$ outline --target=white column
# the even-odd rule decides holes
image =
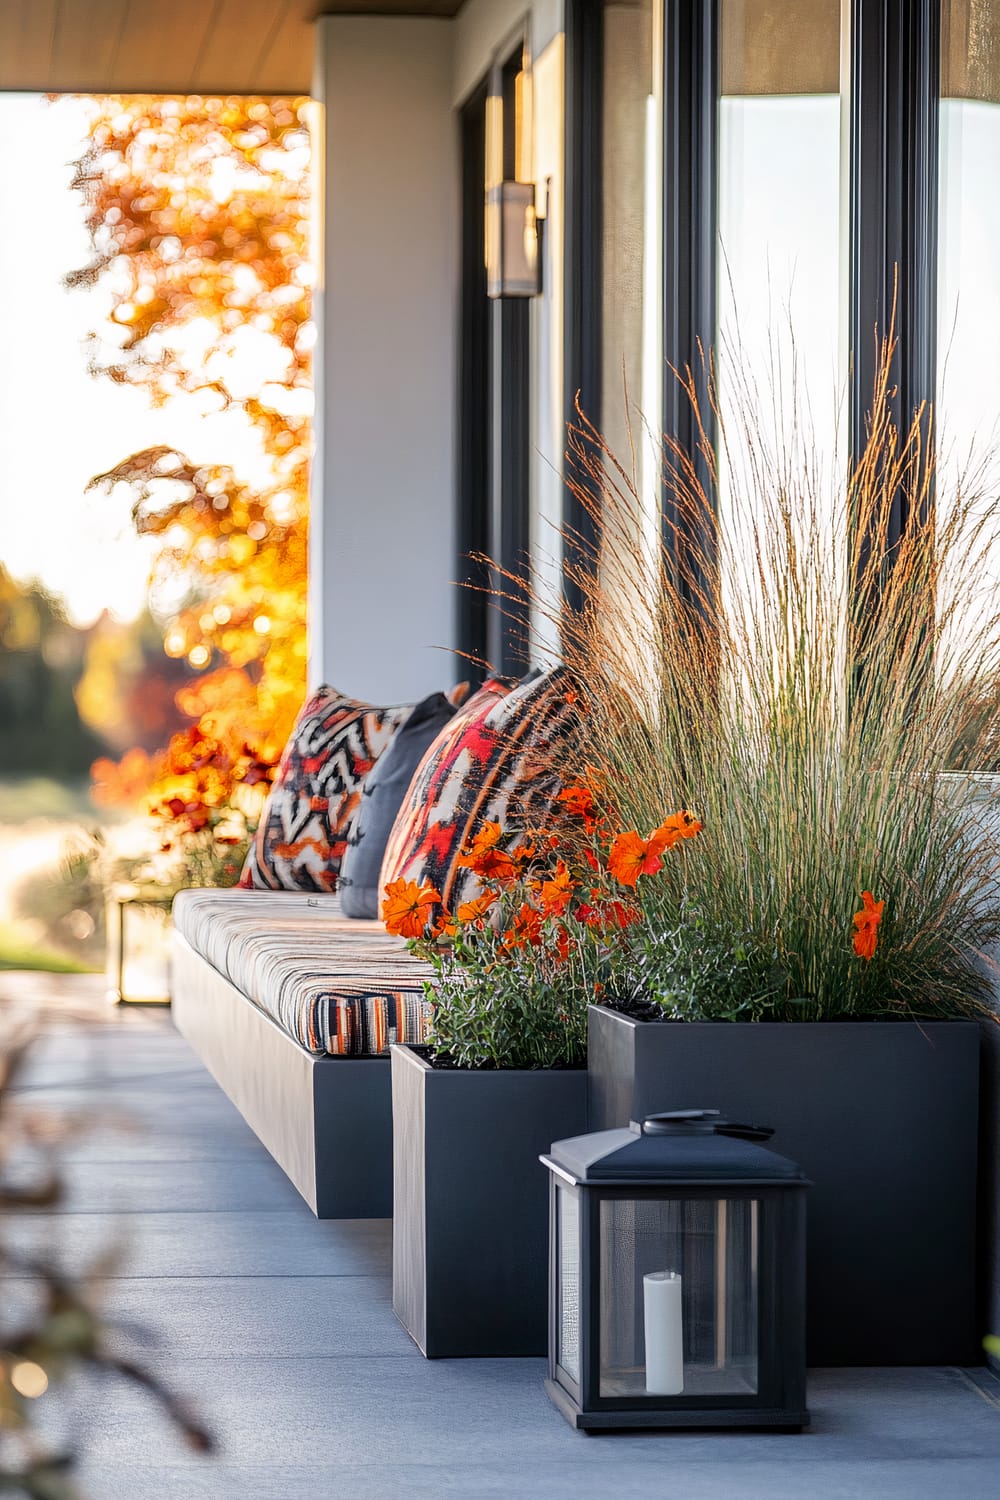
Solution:
[[[453,682],[455,599],[455,435],[459,233],[457,127],[451,101],[453,24],[440,19],[330,16],[318,19],[315,94],[322,108],[320,171],[322,184],[316,362],[317,436],[312,485],[310,677],[376,703],[406,701]]]

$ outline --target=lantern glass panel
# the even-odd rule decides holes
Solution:
[[[108,991],[113,1000],[131,1003],[165,1004],[170,1000],[169,969],[170,899],[159,893],[146,894],[133,887],[121,887],[113,892],[106,906]]]
[[[758,1201],[750,1199],[602,1199],[600,1206],[600,1393],[601,1397],[754,1395],[758,1388]]]
[[[578,1383],[580,1379],[580,1262],[581,1258],[579,1198],[577,1193],[559,1184],[557,1188],[556,1228],[558,1239],[558,1266],[557,1363],[572,1381]]]

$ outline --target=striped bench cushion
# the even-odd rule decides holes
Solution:
[[[193,889],[180,892],[173,905],[174,924],[193,949],[310,1052],[353,1057],[384,1054],[392,1042],[421,1042],[426,1038],[431,1010],[422,982],[432,974],[429,966],[409,954],[403,940],[386,934],[381,922],[348,919],[342,915],[338,896],[292,892]]]

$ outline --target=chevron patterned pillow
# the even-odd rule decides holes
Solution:
[[[331,686],[323,686],[304,704],[285,750],[240,880],[242,888],[330,892],[336,887],[341,862],[360,802],[363,780],[414,706],[376,707],[344,696]]]

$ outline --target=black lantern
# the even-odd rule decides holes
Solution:
[[[118,885],[112,888],[106,904],[107,964],[108,997],[117,1004],[170,1004],[169,957],[170,917],[173,896],[164,894],[162,887],[143,888],[135,885]]]
[[[774,1133],[767,1128],[734,1124],[712,1110],[650,1116],[642,1125],[557,1141],[542,1162],[550,1170],[549,1396],[573,1426],[584,1429],[755,1426],[799,1429],[809,1421],[805,1400],[805,1178],[797,1165],[758,1144]]]

